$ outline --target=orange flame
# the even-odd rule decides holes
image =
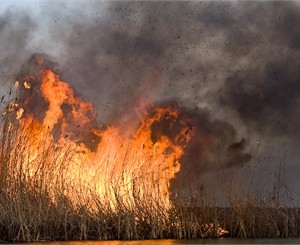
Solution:
[[[33,163],[39,158],[43,157],[54,162],[59,160],[66,161],[67,170],[53,168],[53,174],[59,174],[64,171],[64,177],[70,184],[91,190],[97,196],[115,206],[119,198],[130,207],[134,205],[135,199],[144,200],[150,197],[158,200],[162,205],[170,206],[169,197],[170,182],[180,170],[180,158],[184,152],[184,148],[192,136],[191,132],[183,123],[172,137],[158,131],[154,138],[154,126],[166,119],[169,128],[180,121],[179,117],[180,111],[171,108],[157,107],[150,113],[145,111],[135,132],[128,134],[122,134],[121,129],[118,125],[112,125],[102,130],[95,126],[95,116],[93,105],[76,96],[74,90],[65,82],[60,80],[58,76],[51,69],[43,69],[39,77],[41,94],[47,105],[43,120],[36,118],[33,113],[26,113],[26,108],[19,110],[19,123],[25,128],[32,128],[27,136],[30,150],[27,154],[33,174],[37,167]],[[41,156],[41,148],[45,149],[52,144],[57,152],[46,156]],[[33,85],[27,82],[24,92],[28,93]]]

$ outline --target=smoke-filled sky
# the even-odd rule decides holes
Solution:
[[[155,1],[146,2],[112,1],[6,1],[0,0],[0,78],[4,93],[34,54],[41,54],[53,63],[54,69],[86,100],[93,102],[97,112],[97,120],[104,125],[122,121],[125,116],[136,111],[144,103],[165,105],[170,104],[179,108],[190,117],[194,126],[200,128],[201,135],[207,135],[217,138],[217,143],[224,146],[225,155],[224,166],[229,166],[238,160],[242,166],[248,164],[261,165],[272,173],[282,161],[287,164],[286,175],[286,182],[298,193],[300,184],[300,170],[298,150],[300,146],[300,18],[300,4],[292,1],[277,2],[267,1],[252,2],[218,1],[165,2]],[[193,172],[195,179],[202,170],[207,168],[203,162],[209,162],[213,156],[206,153],[207,149],[201,146],[200,155],[195,154],[203,142],[196,138],[193,145],[188,151],[197,164],[182,166],[183,173]]]

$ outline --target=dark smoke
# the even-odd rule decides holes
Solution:
[[[300,76],[300,61],[292,55],[287,58],[281,58],[277,57],[270,60],[264,60],[263,67],[241,71],[234,72],[226,81],[226,86],[223,90],[220,98],[220,102],[231,109],[237,111],[244,124],[247,124],[263,134],[276,135],[290,137],[298,136],[299,120]]]
[[[224,121],[213,119],[213,117],[208,110],[181,108],[181,117],[190,119],[187,125],[188,129],[192,131],[193,135],[190,142],[186,147],[183,155],[180,160],[181,164],[180,172],[176,174],[176,178],[172,182],[172,197],[178,200],[185,198],[185,193],[188,196],[202,187],[199,185],[202,174],[207,172],[234,167],[240,167],[247,163],[251,160],[251,155],[247,151],[249,148],[248,144],[245,139],[238,139],[236,131],[232,125]],[[208,184],[212,184],[210,180]]]
[[[0,16],[0,25],[1,77],[4,82],[17,75],[16,67],[20,67],[34,53],[40,52],[49,55],[59,68],[62,79],[69,82],[84,99],[93,102],[97,111],[97,120],[105,125],[122,121],[127,114],[134,114],[133,118],[138,121],[135,110],[142,98],[146,98],[150,105],[166,104],[170,101],[186,115],[191,118],[191,124],[196,136],[182,159],[184,163],[175,182],[190,176],[200,178],[201,173],[211,169],[245,165],[251,157],[262,161],[264,155],[277,158],[285,151],[293,173],[299,171],[298,158],[300,116],[299,112],[300,80],[300,3],[290,1],[280,2],[156,2],[105,2],[89,1],[89,3],[79,1],[75,4],[59,2],[52,5],[50,1],[34,5],[39,11],[34,14],[26,13],[21,9],[4,11]],[[262,142],[258,153],[253,151],[257,138]],[[295,178],[290,181],[297,187]]]
[[[0,54],[1,52],[0,61],[0,68],[1,66],[0,75],[1,81],[4,86],[12,77],[16,75],[22,64],[28,59],[28,55],[31,51],[27,50],[27,42],[30,38],[30,34],[36,30],[36,25],[32,19],[26,13],[18,12],[18,14],[14,11],[7,11],[0,15]]]

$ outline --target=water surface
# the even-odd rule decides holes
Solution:
[[[107,245],[140,245],[138,244],[147,245],[174,245],[179,244],[177,245],[192,244],[300,244],[300,238],[289,238],[267,239],[239,239],[221,238],[219,239],[210,239],[188,240],[174,240],[170,239],[148,240],[121,241],[120,240],[112,241],[75,241],[53,242],[45,242],[23,243],[17,243],[20,245],[22,244],[27,245],[51,245],[49,244],[58,245]]]

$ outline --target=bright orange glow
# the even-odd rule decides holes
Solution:
[[[77,96],[72,88],[50,69],[43,69],[38,80],[40,81],[39,90],[44,101],[47,105],[42,119],[35,118],[34,113],[27,113],[25,108],[19,111],[18,121],[26,130],[27,145],[29,149],[25,158],[30,164],[30,169],[32,176],[40,166],[41,158],[44,162],[53,163],[52,174],[63,174],[65,182],[82,189],[80,193],[86,193],[91,192],[102,200],[109,202],[113,208],[118,202],[119,197],[129,207],[133,207],[136,199],[143,200],[150,197],[167,207],[170,205],[169,198],[170,182],[180,170],[180,158],[184,152],[184,148],[191,138],[191,132],[183,123],[169,136],[154,128],[163,122],[171,133],[173,125],[178,124],[180,112],[174,109],[165,107],[156,107],[151,112],[145,111],[139,115],[140,121],[132,132],[132,125],[127,125],[131,134],[121,132],[125,128],[118,125],[111,125],[101,130],[95,126],[95,116],[93,105]],[[23,93],[29,93],[33,86],[27,86]],[[53,150],[51,154],[42,154],[52,146]],[[63,162],[65,167],[57,167],[59,162]],[[44,64],[40,60],[37,64]],[[72,199],[77,199],[70,194]],[[26,103],[31,99],[27,98]]]

